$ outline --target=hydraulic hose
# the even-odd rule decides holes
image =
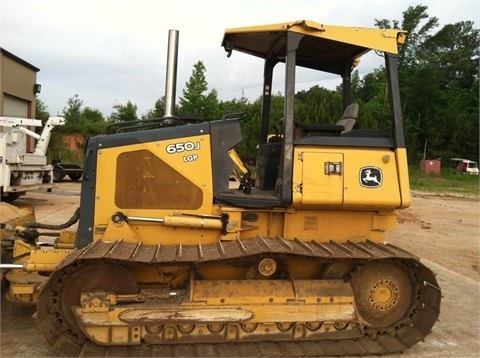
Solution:
[[[63,224],[58,225],[44,224],[36,222],[32,222],[26,223],[25,227],[35,229],[59,230],[61,230],[69,227],[76,223],[79,220],[80,216],[80,207],[76,209],[76,210],[72,216],[68,221]]]

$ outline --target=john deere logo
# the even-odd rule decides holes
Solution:
[[[382,173],[381,169],[376,167],[363,167],[360,171],[360,182],[361,186],[368,188],[376,188],[381,186],[383,180]]]

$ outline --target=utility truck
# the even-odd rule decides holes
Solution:
[[[53,166],[48,164],[46,153],[53,128],[64,125],[65,121],[63,117],[50,117],[43,128],[41,134],[37,134],[32,127],[42,127],[42,121],[38,119],[21,118],[11,117],[0,117],[0,179],[1,197],[2,201],[12,202],[27,191],[31,190],[50,189],[54,187],[53,178]],[[29,138],[33,138],[37,141],[34,148],[31,152],[28,147]]]

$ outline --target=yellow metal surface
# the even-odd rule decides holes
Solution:
[[[247,34],[258,33],[265,34],[272,38],[279,33],[288,31],[300,33],[319,38],[324,39],[341,42],[352,45],[385,52],[394,53],[398,53],[398,46],[404,43],[406,36],[406,30],[354,27],[350,27],[327,25],[308,20],[300,20],[291,22],[257,26],[236,28],[232,28],[225,30],[225,36],[233,34]]]
[[[110,220],[106,228],[102,226],[97,226],[95,229],[95,235],[102,235],[102,240],[109,241],[114,241],[121,240],[127,242],[141,242],[142,240],[132,229],[132,227],[125,222],[117,224]]]
[[[166,341],[181,339],[184,334],[187,339],[202,339],[211,335],[220,335],[236,339],[240,335],[245,337],[278,334],[282,332],[299,333],[298,338],[322,332],[319,328],[324,324],[324,332],[334,328],[329,322],[344,322],[346,328],[349,322],[356,322],[353,294],[350,285],[340,280],[319,281],[315,280],[296,280],[293,286],[291,281],[273,280],[228,280],[226,281],[195,281],[193,297],[195,302],[187,302],[177,305],[126,305],[118,306],[114,304],[117,300],[109,294],[96,298],[95,293],[79,307],[74,307],[73,312],[83,331],[94,341],[100,344],[139,344],[143,337],[162,332],[161,340]],[[307,322],[308,331],[301,327],[295,328],[296,322]]]
[[[234,162],[236,166],[236,169],[234,169],[233,173],[238,180],[240,181],[244,175],[248,174],[249,172],[248,168],[245,165],[235,149],[231,149],[229,152],[230,157]]]
[[[344,176],[341,174],[336,174],[326,175],[324,172],[328,170],[328,166],[340,165],[344,162],[342,153],[328,153],[303,151],[301,156],[303,165],[302,172],[301,190],[299,190],[302,194],[302,204],[318,204],[320,200],[322,204],[326,204],[339,205],[343,204],[344,189],[343,182]]]
[[[36,304],[38,297],[38,286],[47,280],[48,276],[41,275],[37,272],[28,272],[22,269],[15,269],[7,271],[6,278],[9,283],[8,291],[6,294],[7,299],[13,302],[27,304]]]
[[[29,256],[24,263],[26,271],[49,272],[54,271],[58,263],[67,256],[73,250],[67,249],[39,249],[31,251]]]
[[[29,253],[31,251],[36,249],[37,248],[33,245],[28,244],[21,240],[15,240],[13,251],[13,257],[22,257]],[[14,263],[22,263],[26,260],[23,258],[18,260],[14,261]]]
[[[60,232],[59,238],[57,242],[57,248],[71,248],[65,246],[69,244],[74,244],[76,239],[76,231],[71,231],[65,230]],[[64,245],[64,247],[61,246]]]
[[[18,283],[20,284],[13,284],[10,288],[10,293],[13,295],[31,295],[35,292],[36,286],[35,284],[22,284]]]
[[[98,159],[97,174],[98,178],[110,177],[112,173],[117,173],[117,163],[119,156],[138,151],[145,151],[156,161],[161,161],[175,172],[175,177],[169,178],[164,176],[160,179],[169,181],[169,191],[175,190],[171,183],[177,183],[175,178],[180,178],[191,187],[195,187],[201,195],[199,205],[194,207],[185,209],[194,198],[172,200],[168,205],[139,205],[135,208],[119,207],[116,200],[116,187],[120,183],[101,180],[97,180],[94,225],[94,240],[101,239],[105,234],[111,239],[127,236],[128,241],[139,239],[146,243],[173,243],[181,241],[186,243],[217,238],[218,234],[207,227],[218,227],[218,221],[202,220],[198,220],[170,217],[179,211],[183,214],[215,215],[213,204],[213,184],[211,163],[210,140],[208,135],[197,136],[112,148],[103,149],[98,152]],[[156,200],[166,195],[165,188],[158,184],[159,177],[153,174],[144,166],[141,172],[131,172],[141,180],[141,187],[126,178],[118,178],[118,180],[126,180],[131,197],[142,196],[147,200]],[[110,225],[112,215],[117,212],[138,217],[159,218],[167,218],[168,223],[178,222],[179,226],[171,226],[159,223],[139,223],[132,222],[127,231],[119,236],[115,231],[123,229]]]
[[[360,242],[369,239],[378,242],[383,242],[385,235],[385,231],[392,229],[396,224],[396,216],[395,212],[383,212],[379,213],[363,212],[331,211],[312,211],[308,212],[300,211],[295,213],[289,213],[286,218],[284,237],[289,239],[300,238],[304,241],[309,241],[314,240],[320,242],[328,242],[333,239],[338,242],[344,242],[349,241]],[[382,220],[376,220],[377,216],[381,216]]]
[[[74,243],[67,243],[59,242],[55,244],[55,248],[60,249],[68,249],[73,250],[75,246],[74,247]]]
[[[395,229],[397,222],[397,212],[387,211],[389,212],[380,212],[373,214],[372,230],[381,232]]]
[[[327,148],[301,147],[297,146],[294,151],[293,194],[293,204],[300,205],[335,206],[340,209],[373,210],[386,210],[401,207],[401,197],[399,183],[399,170],[403,167],[396,157],[396,153],[388,149],[366,148],[345,148],[338,154],[338,148]],[[366,174],[361,174],[370,171],[380,171],[381,176]],[[328,172],[326,168],[330,166],[339,167],[338,171]]]
[[[222,304],[230,304],[234,305],[243,303],[274,304],[290,303],[293,304],[297,303],[316,304],[324,302],[337,303],[352,303],[353,299],[350,285],[340,280],[295,280],[293,285],[292,281],[280,280],[211,280],[205,281],[199,280],[194,283],[193,292],[193,302],[203,302],[209,305]]]
[[[358,210],[354,211],[345,209],[340,210],[330,207],[320,210],[300,210],[289,209],[261,210],[244,210],[243,214],[238,209],[226,207],[221,210],[232,218],[236,214],[241,214],[245,217],[254,217],[255,221],[239,220],[239,225],[235,226],[226,236],[221,237],[226,240],[244,239],[259,235],[265,237],[274,237],[278,235],[288,240],[298,239],[304,241],[328,242],[333,239],[338,242],[355,241],[363,241],[367,239],[382,243],[385,237],[385,232],[396,227],[396,210],[382,210],[376,211]]]
[[[220,219],[205,218],[199,217],[192,217],[184,215],[170,215],[164,217],[164,224],[168,226],[177,227],[193,228],[206,229],[210,229],[219,230],[223,227]]]

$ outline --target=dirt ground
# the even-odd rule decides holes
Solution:
[[[480,350],[480,201],[470,198],[441,195],[430,195],[423,193],[413,193],[411,207],[399,213],[397,229],[388,234],[387,241],[418,255],[436,274],[443,293],[440,317],[432,332],[425,340],[404,353],[393,357],[477,357]],[[44,341],[36,327],[33,317],[35,306],[20,306],[6,301],[2,291],[1,310],[1,334],[0,357],[57,357],[55,353]],[[69,219],[79,204],[79,195],[80,183],[65,181],[50,193],[42,192],[31,192],[14,203],[19,206],[34,206],[38,222],[62,223]]]

